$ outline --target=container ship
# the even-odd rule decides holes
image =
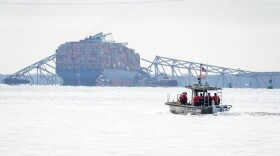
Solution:
[[[97,79],[101,77],[107,81],[108,85],[115,86],[133,86],[135,83],[135,79],[140,69],[140,56],[137,52],[136,54],[134,49],[128,48],[125,43],[117,43],[113,41],[109,41],[105,40],[105,37],[112,34],[103,34],[102,32],[92,36],[90,36],[84,39],[76,42],[67,42],[59,46],[56,51],[56,74],[63,78],[63,85],[80,86],[93,86],[97,85]]]

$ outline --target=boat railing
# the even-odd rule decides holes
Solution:
[[[180,101],[180,94],[177,94],[177,99],[175,100]]]
[[[222,97],[222,90],[217,90],[217,96],[221,97],[220,98],[220,104],[224,103],[223,102]]]
[[[170,94],[167,94],[167,102],[169,102],[170,98]]]
[[[229,108],[228,109],[229,111],[232,107],[232,105],[225,105]]]

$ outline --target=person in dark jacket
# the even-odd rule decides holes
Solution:
[[[212,104],[212,98],[210,93],[208,93],[208,94],[205,98],[206,107],[207,106],[211,106]]]

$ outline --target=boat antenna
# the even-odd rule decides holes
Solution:
[[[202,71],[202,64],[200,64],[200,73],[198,79],[198,84],[201,85],[201,81]]]

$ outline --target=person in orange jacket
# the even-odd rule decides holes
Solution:
[[[200,98],[197,94],[196,92],[195,95],[193,98],[194,107],[195,106],[199,106],[200,104]]]
[[[216,95],[218,94],[216,92],[212,98],[215,104],[215,105],[219,105],[220,103],[220,97]]]
[[[200,100],[200,105],[204,106],[204,101],[205,103],[204,99],[205,101],[204,96],[201,92],[199,98]]]
[[[187,103],[188,97],[187,99],[187,94],[188,93],[184,92],[180,95],[179,99],[180,97],[179,101],[180,99],[181,104],[185,105]]]

